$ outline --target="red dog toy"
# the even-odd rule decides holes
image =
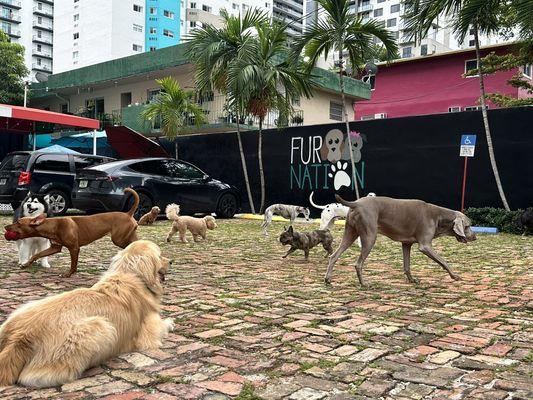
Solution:
[[[19,236],[17,232],[11,231],[6,231],[4,235],[5,239],[9,241],[11,241],[18,240]]]

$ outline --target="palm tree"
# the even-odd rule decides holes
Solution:
[[[267,18],[265,13],[257,10],[248,10],[243,17],[229,15],[224,9],[220,12],[223,22],[223,28],[217,28],[210,24],[205,24],[200,28],[194,30],[186,40],[188,45],[187,52],[188,57],[195,66],[195,80],[200,92],[217,91],[234,99],[230,106],[230,111],[236,115],[237,138],[248,198],[252,212],[255,214],[255,208],[250,187],[249,178],[240,130],[240,121],[244,114],[245,107],[240,98],[240,93],[229,84],[227,76],[229,68],[238,58],[248,54],[252,46],[253,38],[252,28],[259,23]]]
[[[161,86],[161,91],[151,103],[141,112],[140,117],[145,120],[153,122],[161,120],[161,131],[168,139],[175,139],[185,126],[190,126],[192,121],[197,126],[205,122],[205,116],[203,110],[194,100],[195,93],[191,91],[187,91],[183,90],[177,81],[171,77],[155,80]],[[176,159],[177,157],[177,147],[176,145]]]
[[[258,142],[258,156],[261,192],[260,213],[263,213],[265,205],[265,182],[262,153],[262,137],[263,123],[269,112],[277,113],[278,127],[282,127],[287,124],[294,112],[292,101],[302,96],[310,97],[313,86],[300,61],[295,63],[287,58],[289,51],[287,44],[286,26],[268,21],[264,21],[255,25],[256,36],[251,41],[251,45],[247,52],[242,54],[231,66],[228,73],[228,79],[230,86],[235,88],[239,95],[236,99],[230,95],[230,102],[242,102],[247,113],[258,118],[259,123]]]
[[[406,11],[406,29],[417,42],[427,35],[435,20],[443,15],[450,17],[452,29],[461,43],[472,28],[474,34],[474,38],[479,80],[481,110],[490,161],[500,197],[505,209],[510,210],[502,185],[495,157],[488,117],[486,103],[486,97],[484,81],[484,75],[481,68],[481,60],[479,38],[479,34],[497,34],[501,26],[501,19],[507,11],[507,2],[500,0],[405,0]],[[518,9],[523,6],[523,0],[513,2],[518,4]],[[531,8],[529,8],[529,18],[531,18]]]
[[[352,147],[344,87],[344,54],[348,53],[348,61],[354,66],[359,66],[370,60],[375,54],[374,40],[379,39],[386,50],[386,59],[391,60],[397,57],[398,49],[394,37],[383,27],[373,20],[363,23],[362,18],[350,12],[351,0],[316,0],[325,13],[320,18],[309,26],[293,46],[293,55],[299,58],[302,54],[309,59],[309,72],[316,63],[319,57],[323,55],[327,58],[330,53],[337,53],[339,59],[338,63],[339,83],[342,99],[344,117],[349,148]],[[352,152],[350,150],[350,158],[354,185],[357,199],[360,197],[356,177],[356,170]]]

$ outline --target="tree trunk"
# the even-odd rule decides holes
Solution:
[[[246,162],[246,160],[241,137],[240,128],[239,114],[237,112],[237,135],[241,160],[244,176],[248,199],[252,213],[255,214],[255,208],[251,192],[251,190]]]
[[[481,95],[480,99],[482,116],[485,130],[486,138],[490,161],[497,186],[504,208],[508,211],[510,210],[502,185],[499,174],[499,171],[496,162],[492,141],[486,106],[485,94],[484,79],[481,69],[481,61],[479,45],[479,34],[477,25],[474,25],[475,46],[476,52],[476,57],[478,69]]]
[[[260,214],[263,214],[265,206],[265,180],[263,167],[262,152],[262,124],[263,120],[261,117],[259,120],[258,144],[258,157],[260,177],[261,197],[260,210]]]
[[[343,63],[342,46],[340,51],[339,49],[339,80],[340,88],[342,99],[342,105],[345,122],[346,126],[346,130],[348,141],[349,150],[351,167],[352,171],[352,179],[354,186],[356,194],[356,199],[360,198],[357,179],[356,174],[355,164],[352,149],[352,143],[351,139],[349,123],[344,90],[343,74]]]

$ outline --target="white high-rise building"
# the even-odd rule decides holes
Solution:
[[[37,73],[44,74],[50,74],[53,68],[52,63],[53,30],[54,0],[0,0],[0,29],[8,34],[12,42],[18,43],[24,46],[25,50],[24,56],[26,65],[30,73],[29,78],[34,81]]]
[[[181,33],[182,37],[191,32],[194,28],[202,26],[202,23],[208,23],[218,27],[222,26],[222,21],[220,17],[220,12],[223,8],[231,15],[244,15],[250,9],[259,9],[272,16],[273,0],[181,0],[180,6],[181,14]]]
[[[119,1],[101,0],[55,0],[55,20],[54,49],[53,53],[54,61],[53,73],[57,73],[127,56],[145,51],[145,23],[146,9],[145,0],[123,0]]]

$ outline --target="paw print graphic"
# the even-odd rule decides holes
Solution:
[[[346,171],[348,164],[347,162],[341,163],[343,162],[339,161],[335,164],[331,165],[331,173],[327,173],[329,177],[334,179],[334,186],[335,190],[339,190],[343,186],[349,187],[351,183],[351,179]]]

